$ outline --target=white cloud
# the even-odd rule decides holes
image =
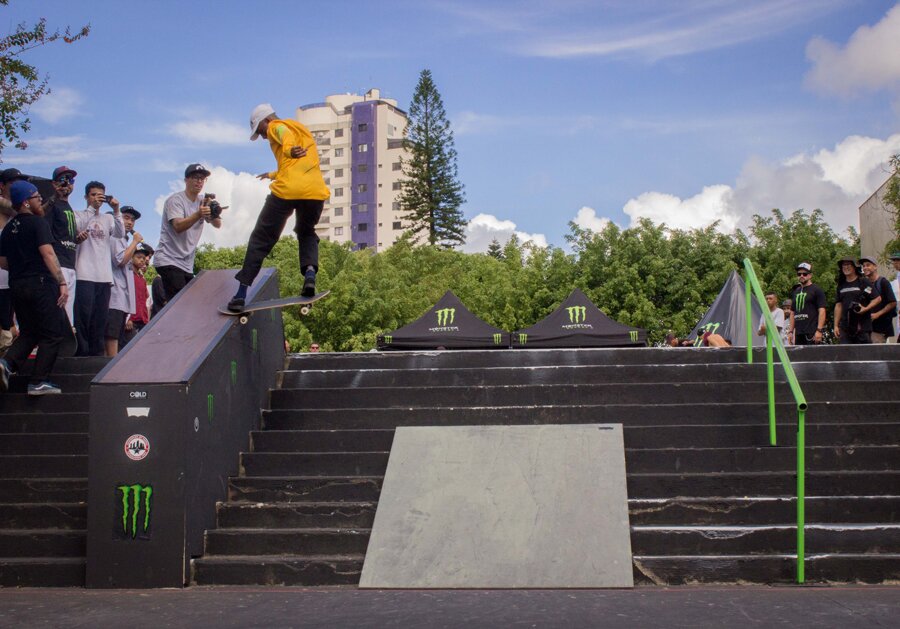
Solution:
[[[512,235],[516,235],[520,243],[530,242],[539,247],[548,247],[545,234],[530,234],[516,230],[516,224],[509,220],[502,220],[493,215],[481,213],[474,217],[468,224],[466,230],[466,242],[460,250],[469,253],[486,252],[491,242],[495,239],[502,245],[506,243]]]
[[[720,221],[719,229],[726,232],[732,232],[738,224],[738,217],[731,208],[730,200],[731,188],[725,185],[705,186],[702,191],[693,197],[682,199],[674,195],[657,192],[646,192],[627,202],[622,210],[631,217],[631,226],[635,225],[640,218],[647,218],[656,223],[664,223],[673,228],[682,229],[703,228],[716,221]]]
[[[218,201],[224,206],[229,206],[222,214],[222,226],[219,230],[208,225],[204,227],[201,243],[211,243],[218,247],[230,247],[246,244],[269,190],[268,183],[257,179],[254,175],[244,172],[234,173],[221,166],[209,167],[211,174],[204,187],[204,192],[215,194]],[[156,198],[155,210],[161,217],[165,200],[173,193],[184,189],[184,179],[177,179],[170,182],[170,192]],[[294,220],[290,219],[282,234],[290,234],[294,226]]]
[[[821,37],[814,38],[806,46],[806,56],[814,65],[806,77],[807,85],[819,91],[849,96],[862,90],[871,91],[900,86],[900,57],[898,45],[900,41],[900,5],[895,5],[875,26],[862,26],[855,31],[843,48]]]
[[[573,221],[577,225],[582,228],[590,230],[598,233],[602,231],[611,221],[607,218],[598,217],[594,208],[583,206],[577,213]]]
[[[246,144],[249,140],[250,132],[242,126],[224,120],[191,120],[174,123],[166,127],[169,133],[183,140],[194,143],[199,143],[225,145],[239,145]]]
[[[704,227],[716,220],[721,220],[720,229],[730,231],[737,227],[746,226],[753,214],[765,215],[774,207],[788,213],[799,209],[822,210],[825,220],[839,233],[849,225],[858,226],[858,207],[888,178],[887,161],[890,155],[900,152],[900,133],[883,139],[858,136],[849,136],[830,149],[798,154],[775,164],[751,157],[744,165],[733,186],[723,185],[708,186],[695,196],[686,199],[660,192],[646,192],[627,202],[623,211],[632,218],[632,225],[642,216],[676,228]]]
[[[51,124],[55,124],[63,120],[83,114],[82,107],[84,99],[75,89],[64,87],[56,87],[36,102],[30,109],[42,120]]]
[[[15,161],[16,165],[57,165],[61,163],[82,162],[88,162],[106,159],[117,159],[138,154],[156,153],[165,149],[165,145],[155,144],[108,144],[83,135],[72,136],[52,136],[27,140],[28,148],[25,152],[16,154]]]

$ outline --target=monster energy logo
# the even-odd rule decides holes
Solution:
[[[575,306],[573,307],[567,307],[566,310],[567,310],[570,323],[582,323],[585,321],[586,313],[586,306]]]
[[[497,345],[501,344],[502,340],[502,334],[498,333],[494,333],[496,334],[493,334],[493,341],[495,345]]]
[[[698,328],[697,338],[695,342],[694,341],[694,346],[701,346],[703,341],[703,336],[707,331],[711,334],[715,333],[722,324],[721,322],[710,322]]]
[[[437,319],[437,325],[441,327],[452,325],[454,321],[455,315],[455,308],[445,308],[436,311]]]
[[[529,335],[524,333],[520,333],[519,332],[518,337],[519,344],[523,345],[527,343],[528,336]]]
[[[208,406],[208,422],[212,423],[214,415],[214,394],[208,394],[208,400],[207,398]]]
[[[388,344],[392,343],[392,339],[393,339],[392,335],[386,335],[383,337],[385,343]]]
[[[68,229],[70,236],[75,237],[77,232],[76,231],[76,221],[75,217],[74,212],[69,210],[65,210],[64,213],[66,217]]]
[[[631,342],[637,342],[638,340],[638,334],[639,334],[637,330],[630,330],[629,333]]]
[[[122,495],[121,501],[122,509],[122,534],[127,538],[136,539],[140,528],[142,538],[149,538],[149,530],[151,515],[153,488],[149,485],[134,484],[130,485],[124,484],[116,488]],[[139,523],[139,517],[142,507],[144,512],[142,523]]]
[[[805,306],[805,301],[807,293],[804,292],[800,292],[795,295],[795,310],[803,310]]]

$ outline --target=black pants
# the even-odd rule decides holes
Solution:
[[[12,294],[11,289],[0,289],[0,327],[4,330],[10,330],[13,325],[13,317]]]
[[[88,281],[79,279],[76,283],[76,294],[74,306],[76,335],[78,345],[77,356],[105,356],[105,348],[104,339],[111,289],[110,283]]]
[[[194,277],[194,275],[174,266],[157,266],[156,270],[162,281],[167,301],[171,301],[179,291],[183,289]]]
[[[20,333],[7,352],[5,357],[12,371],[17,372],[25,362],[36,345],[38,350],[30,383],[37,384],[47,380],[56,360],[62,339],[62,326],[69,324],[64,310],[56,305],[59,295],[59,285],[50,277],[32,277],[18,280],[11,285],[13,306],[17,314]]]
[[[839,344],[871,344],[870,332],[866,331],[858,331],[852,334],[848,329],[841,328],[840,333]]]
[[[242,284],[251,285],[261,268],[262,263],[279,239],[286,223],[293,212],[296,216],[296,232],[298,240],[299,258],[301,273],[310,265],[318,271],[318,254],[319,238],[314,230],[324,208],[324,201],[316,200],[285,200],[269,194],[259,215],[255,226],[251,234],[242,268],[236,275],[236,279]]]
[[[802,333],[798,331],[795,331],[794,345],[800,346],[807,345],[815,345],[819,344],[814,341],[815,333],[808,335]]]

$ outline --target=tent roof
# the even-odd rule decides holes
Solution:
[[[691,332],[689,338],[696,338],[708,330],[720,335],[724,338],[731,341],[732,345],[738,347],[746,347],[747,330],[745,292],[745,285],[744,281],[737,272],[733,270],[726,281],[718,295],[708,310]],[[765,338],[755,335],[755,327],[763,312],[754,298],[751,304],[753,321],[751,323],[754,327],[753,346],[765,346]]]

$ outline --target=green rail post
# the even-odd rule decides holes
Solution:
[[[750,275],[746,273],[745,282],[745,304],[747,327],[747,363],[751,365],[753,361],[752,350],[753,346],[752,325],[752,306],[751,297],[752,289]]]
[[[770,355],[771,347],[777,352],[787,381],[794,397],[798,414],[796,461],[797,467],[797,557],[796,575],[797,582],[801,584],[805,582],[805,414],[808,406],[795,374],[780,336],[768,331],[776,329],[750,259],[744,258],[744,263],[746,285],[752,288],[754,295],[763,311],[763,315],[767,330],[767,366],[770,371],[770,387],[774,387],[774,358]],[[748,332],[748,362],[751,362],[749,351],[751,343],[750,328],[752,323],[748,296],[747,300],[748,308],[747,320]],[[774,446],[775,418],[770,406],[770,437]]]
[[[772,333],[767,325],[766,332],[766,349],[767,371],[768,398],[769,420],[769,427],[770,445],[775,447],[777,438],[776,421],[775,392],[773,349]]]

